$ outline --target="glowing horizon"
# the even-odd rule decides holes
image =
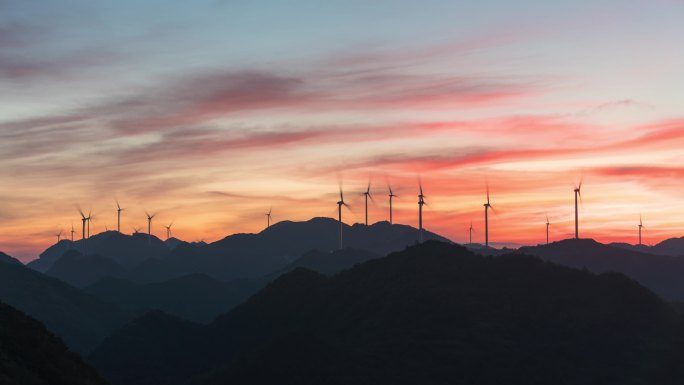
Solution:
[[[370,223],[388,219],[387,182],[395,189],[394,222],[417,227],[417,176],[421,174],[429,206],[424,211],[425,228],[460,243],[467,242],[471,219],[475,230],[472,241],[483,243],[485,185],[489,182],[495,214],[490,215],[490,244],[511,246],[544,243],[546,215],[551,221],[551,241],[574,236],[574,186],[583,177],[580,236],[604,242],[637,242],[639,217],[643,215],[646,245],[683,235],[684,196],[678,199],[684,167],[678,165],[684,157],[684,51],[675,48],[679,37],[684,37],[684,3],[675,1],[541,2],[424,2],[333,2],[317,5],[301,1],[286,6],[278,2],[201,1],[164,7],[155,1],[110,3],[73,0],[69,8],[12,1],[0,2],[0,112],[0,201],[0,250],[27,262],[56,241],[57,231],[81,230],[77,204],[96,213],[90,234],[116,228],[116,199],[123,205],[122,232],[146,226],[144,210],[158,212],[152,231],[164,239],[164,226],[175,219],[173,233],[179,239],[214,241],[235,233],[261,231],[272,206],[274,222],[336,216],[338,174],[344,182],[346,199],[355,210],[344,214],[345,223],[363,223],[363,192],[370,177],[376,202],[369,209]]]

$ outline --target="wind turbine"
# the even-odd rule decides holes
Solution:
[[[133,234],[138,234],[142,228],[140,227],[132,227],[133,231]]]
[[[388,184],[389,194],[389,215],[390,213],[389,220],[390,224],[393,224],[393,220],[392,203],[394,197],[398,197],[397,195],[393,194],[393,191],[391,185]]]
[[[546,219],[546,224],[545,222],[546,228],[546,245],[550,244],[549,243],[549,230],[550,224],[549,219],[547,214]]]
[[[88,220],[83,211],[79,208],[78,209],[78,210],[82,218],[82,239],[84,240],[86,236],[86,223]]]
[[[267,228],[271,227],[270,226],[271,219],[272,217],[271,212],[272,214],[272,208],[268,210],[270,211],[264,215],[268,216],[267,217]]]
[[[638,227],[639,233],[639,244],[641,247],[642,243],[642,229],[644,228],[641,215],[640,214],[640,219]]]
[[[490,198],[489,187],[487,184],[486,191],[487,197],[487,201],[484,205],[485,211],[485,247],[488,247],[489,241],[488,217],[488,210],[491,208],[493,211],[493,208],[490,202]]]
[[[580,180],[579,185],[574,189],[575,197],[575,239],[579,239],[579,225],[578,206],[578,198],[580,202],[581,200],[581,192],[582,180]]]
[[[121,212],[125,210],[123,207],[122,209],[117,199],[116,203],[117,207],[117,232],[120,232],[120,222]]]
[[[58,244],[61,240],[61,237],[63,233],[64,232],[60,229],[58,233],[54,235],[57,237],[57,242]]]
[[[472,238],[473,228],[473,224],[471,220],[469,230],[469,244],[473,245],[472,244]]]
[[[419,177],[419,190],[420,192],[418,196],[419,200],[418,202],[419,208],[419,243],[423,243],[423,216],[422,218],[423,207],[426,203],[424,199],[425,197],[423,193],[422,182]]]
[[[368,225],[368,201],[369,197],[372,201],[373,200],[372,196],[370,192],[371,184],[370,179],[368,183],[367,189],[363,194],[365,197],[365,223],[367,227]]]
[[[71,226],[71,240],[73,243],[74,239],[74,234],[75,232],[73,224]]]
[[[87,226],[87,238],[91,237],[90,236],[90,224],[93,218],[92,211],[93,210],[89,210],[88,215],[86,218]]]
[[[150,214],[146,211],[145,212],[148,222],[148,244],[151,244],[151,227],[152,219],[155,217],[156,213]]]
[[[339,249],[341,250],[343,247],[343,232],[342,211],[342,207],[345,206],[349,209],[349,205],[345,202],[344,203],[343,194],[343,190],[341,182],[339,185],[340,199],[337,203],[338,207],[339,232]]]
[[[168,240],[170,238],[171,232],[171,228],[174,222],[173,221],[167,226],[163,226],[166,230],[167,231],[167,235],[166,239]]]

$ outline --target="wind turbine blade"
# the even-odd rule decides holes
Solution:
[[[343,201],[343,183],[342,178],[339,172],[337,174],[339,193],[340,191],[340,201]]]
[[[498,215],[498,212],[490,203],[489,208],[495,215]]]

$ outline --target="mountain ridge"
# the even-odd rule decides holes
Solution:
[[[157,363],[168,358],[179,367],[143,368],[144,379],[125,369],[133,364],[120,341],[131,339],[128,335],[145,336],[149,323],[115,332],[88,358],[114,385],[152,383],[162,378],[166,384],[196,383],[307,384],[321,383],[346,384],[396,383],[467,384],[510,384],[587,383],[591,379],[605,383],[628,383],[675,384],[684,377],[684,369],[678,362],[684,355],[684,319],[666,303],[632,279],[617,273],[596,274],[543,261],[536,257],[514,254],[498,257],[477,256],[459,245],[429,242],[357,265],[330,277],[300,267],[278,278],[244,303],[205,326],[191,331],[192,337],[157,359],[146,354],[145,361]],[[138,344],[151,355],[147,347],[155,344],[142,339],[126,348],[136,352]],[[178,330],[171,321],[170,334],[178,334]],[[304,347],[300,354],[295,354],[294,346]],[[156,340],[165,340],[154,330]]]

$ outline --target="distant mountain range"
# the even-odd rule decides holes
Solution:
[[[363,250],[347,248],[341,250],[337,250],[330,252],[324,252],[316,250],[312,250],[304,254],[299,258],[289,264],[283,269],[271,274],[269,277],[274,279],[283,274],[298,268],[304,268],[326,275],[332,275],[361,263],[381,257],[381,255]]]
[[[407,226],[379,223],[369,227],[358,225],[345,227],[346,243],[359,245],[379,251],[374,252],[357,249],[330,252],[336,245],[337,221],[319,218],[306,222],[282,222],[259,234],[239,234],[211,244],[191,244],[175,240],[168,244],[154,238],[149,246],[147,236],[142,234],[126,235],[111,231],[96,235],[85,241],[62,241],[46,250],[39,259],[29,264],[30,269],[8,256],[0,256],[0,299],[14,306],[45,323],[50,330],[62,337],[71,349],[86,353],[117,327],[141,312],[158,309],[189,320],[206,323],[244,301],[278,275],[300,266],[330,274],[379,256],[387,250],[399,250],[416,241],[418,231]],[[444,239],[430,233],[426,233],[427,238]],[[322,232],[332,232],[332,236],[322,237]],[[253,278],[244,278],[246,271]],[[144,257],[146,252],[152,253],[149,258]],[[143,261],[132,267],[134,261]],[[91,254],[83,255],[89,249]]]
[[[80,352],[87,352],[98,344],[116,328],[122,325],[134,316],[130,314],[126,314],[114,305],[107,303],[96,298],[55,278],[50,277],[19,264],[0,263],[0,300],[43,322],[49,330],[62,338],[72,350]]]
[[[609,272],[620,272],[638,281],[666,299],[684,301],[684,257],[678,257],[648,254],[644,252],[602,244],[590,239],[569,239],[544,245],[529,247],[522,247],[515,252],[542,257],[546,260],[571,267],[584,268],[596,273]]]
[[[0,253],[0,299],[43,322],[73,350],[85,354],[115,384],[247,383],[355,383],[361,377],[368,383],[389,382],[406,383],[457,383],[461,381],[437,363],[461,361],[464,383],[502,383],[502,378],[489,378],[478,362],[488,362],[520,377],[523,370],[539,370],[548,383],[561,379],[547,372],[546,367],[570,377],[583,373],[600,374],[621,384],[627,378],[609,369],[655,384],[644,365],[680,375],[661,354],[665,350],[680,358],[681,319],[672,309],[636,283],[617,274],[594,275],[590,273],[621,272],[669,300],[684,300],[684,259],[676,251],[678,239],[653,246],[604,245],[592,240],[569,240],[515,250],[486,248],[476,244],[460,247],[429,231],[424,238],[436,240],[416,247],[418,229],[381,222],[371,225],[344,225],[345,250],[337,250],[338,221],[328,218],[315,218],[305,222],[281,222],[257,234],[236,234],[210,244],[190,244],[174,238],[165,242],[139,234],[101,233],[81,242],[62,241],[50,247],[26,268],[13,258]],[[615,361],[601,369],[588,360],[605,345],[625,352],[617,355],[624,363],[639,355],[646,363],[625,369]],[[557,357],[564,354],[547,344],[567,347],[565,366],[537,357],[537,351]],[[531,367],[517,357],[532,357],[548,366]],[[598,335],[609,325],[622,325],[612,335]],[[584,272],[561,267],[555,264],[590,270]],[[394,356],[392,352],[404,350],[407,356]],[[495,347],[491,351],[481,350],[487,343]],[[524,326],[528,321],[539,337]],[[593,352],[580,358],[582,349]],[[565,320],[575,320],[576,330]],[[649,254],[652,250],[673,255]],[[593,338],[580,336],[579,329]]]
[[[352,226],[344,225],[345,250],[337,250],[338,221],[328,218],[315,218],[305,222],[280,222],[257,234],[236,234],[210,244],[190,244],[174,238],[164,242],[152,236],[150,244],[146,234],[127,235],[112,231],[95,235],[88,240],[73,242],[63,240],[47,249],[30,267],[85,291],[80,291],[27,269],[13,269],[5,266],[0,269],[0,299],[46,323],[47,327],[64,338],[70,348],[83,352],[88,351],[110,332],[135,314],[155,309],[198,323],[206,323],[244,301],[269,282],[280,275],[301,267],[330,275],[415,244],[418,230],[412,227],[381,222],[368,226],[357,224]],[[566,266],[584,268],[597,273],[614,271],[624,273],[669,300],[684,301],[684,258],[650,254],[645,251],[678,255],[677,249],[684,239],[667,240],[653,247],[616,244],[604,245],[591,240],[569,240],[515,250],[486,249],[481,244],[465,245],[476,253],[500,255],[514,253],[530,254]],[[0,253],[0,261],[7,266],[22,267],[16,259]],[[449,240],[426,231],[425,239]]]
[[[211,321],[217,316],[230,310],[247,299],[265,285],[268,281],[262,280],[237,280],[226,283],[202,274],[193,274],[158,283],[138,284],[130,281],[108,277],[101,280],[85,288],[86,292],[104,301],[115,304],[122,308],[138,313],[152,309],[158,309],[172,315],[196,322],[205,323]]]
[[[625,243],[612,243],[608,245],[611,246],[642,252],[655,255],[670,256],[680,256],[684,257],[684,236],[679,238],[673,238],[665,240],[653,246],[641,245],[633,245]]]
[[[138,233],[129,235],[113,231],[108,231],[103,233],[96,234],[87,239],[83,239],[72,242],[68,240],[63,240],[45,250],[37,259],[27,264],[28,267],[41,272],[46,272],[68,251],[72,250],[84,255],[96,255],[110,259],[126,268],[134,267],[149,258],[159,258],[166,255],[177,246],[177,240],[169,240],[169,245],[154,236],[148,238],[147,234]]]
[[[315,218],[305,222],[280,222],[257,234],[235,234],[210,244],[191,244],[174,239],[164,242],[154,237],[149,245],[147,235],[139,234],[127,235],[112,231],[95,235],[88,239],[75,242],[63,241],[49,248],[36,260],[27,265],[32,268],[64,280],[78,287],[87,286],[107,276],[122,278],[141,283],[160,282],[190,274],[204,274],[223,281],[248,278],[260,278],[285,268],[305,253],[315,250],[325,253],[337,250],[339,222],[330,218]],[[379,222],[369,226],[358,224],[351,226],[343,224],[345,247],[361,250],[379,256],[402,249],[417,242],[418,230],[406,225],[391,225],[387,222]],[[423,233],[426,240],[438,240],[450,242],[445,238],[427,231]]]
[[[46,330],[42,324],[10,306],[0,302],[0,384],[7,385],[105,385],[106,381],[101,378],[92,367],[86,365],[78,355],[69,351],[61,340]]]
[[[370,226],[359,224],[343,226],[345,246],[357,250],[358,262],[348,258],[334,258],[337,247],[338,222],[330,218],[316,218],[303,222],[280,222],[257,234],[236,234],[210,244],[192,244],[173,238],[165,242],[153,237],[150,244],[146,234],[127,235],[109,231],[78,242],[63,241],[47,249],[40,258],[28,265],[78,287],[86,287],[106,277],[114,277],[138,283],[164,282],[190,274],[202,274],[224,282],[240,279],[256,279],[272,278],[295,267],[295,260],[308,253],[312,261],[299,260],[299,265],[329,274],[365,260],[399,250],[416,242],[418,230],[409,226],[391,225],[387,222],[379,222]],[[523,247],[519,250],[485,248],[477,243],[465,246],[479,254],[500,255],[520,252],[538,256],[572,267],[585,267],[594,272],[615,271],[625,273],[668,299],[684,301],[684,280],[679,279],[684,273],[684,263],[679,255],[684,255],[684,238],[673,238],[652,246],[636,246],[624,244],[603,245],[596,242],[567,240],[547,245]],[[316,266],[314,259],[328,254],[334,257],[322,260],[326,266]],[[433,233],[426,232],[426,239],[447,240]],[[335,268],[335,261],[342,263]],[[364,257],[359,252],[370,254]],[[92,251],[83,256],[85,250]]]
[[[54,277],[77,287],[82,288],[92,284],[103,278],[108,277],[121,278],[127,276],[128,272],[124,267],[111,258],[104,257],[96,254],[84,256],[79,252],[73,249],[68,251],[51,266],[44,274]]]
[[[616,273],[598,275],[545,262],[522,254],[483,258],[462,247],[438,242],[428,242],[382,258],[373,259],[331,277],[300,268],[280,277],[244,303],[204,327],[154,311],[118,330],[89,356],[89,360],[113,384],[213,384],[236,383],[265,384],[417,384],[569,384],[592,383],[635,384],[678,384],[684,381],[684,319],[674,309],[634,281]]]

